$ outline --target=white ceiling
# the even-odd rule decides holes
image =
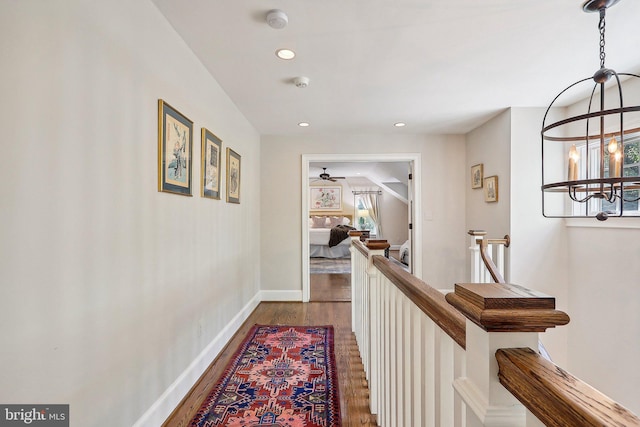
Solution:
[[[351,186],[355,186],[359,185],[366,186],[375,183],[398,182],[406,184],[408,179],[409,167],[409,162],[309,162],[309,176],[311,180],[316,180],[323,171],[323,168],[327,168],[326,172],[333,177],[345,177]]]
[[[591,75],[599,68],[597,14],[583,12],[581,0],[377,0],[152,0],[261,135],[303,135],[307,133],[466,133],[508,107],[546,107],[555,95],[571,83]],[[607,66],[619,72],[640,72],[640,0],[624,0],[607,12]],[[289,16],[289,26],[280,30],[272,29],[265,22],[266,13],[273,8],[283,9]],[[275,50],[284,47],[294,49],[298,56],[289,62],[276,58]],[[312,82],[302,90],[291,83],[295,76],[308,76]],[[405,128],[393,128],[393,122],[407,122]],[[311,122],[310,128],[297,127],[299,121]]]

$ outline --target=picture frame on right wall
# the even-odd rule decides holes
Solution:
[[[474,189],[482,188],[483,186],[483,164],[477,164],[471,167],[471,188]]]
[[[485,202],[489,203],[494,202],[498,202],[498,176],[491,176],[484,178],[484,184],[483,182]]]

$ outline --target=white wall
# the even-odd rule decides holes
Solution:
[[[510,126],[511,110],[506,110],[466,135],[465,193],[466,197],[466,225],[464,231],[466,237],[467,230],[486,230],[488,238],[501,238],[510,232],[510,159],[511,131]],[[484,197],[484,188],[476,189],[471,189],[471,167],[478,164],[483,164],[484,177],[498,175],[498,202],[486,203]],[[469,254],[467,250],[466,261],[466,281],[470,276],[470,267]]]
[[[73,426],[128,426],[143,414],[258,291],[260,274],[259,221],[251,221],[259,210],[259,136],[150,1],[29,0],[1,2],[2,62],[0,121],[3,165],[0,169],[0,223],[2,294],[0,301],[0,379],[0,401],[4,403],[70,403]],[[161,97],[194,121],[193,198],[157,192],[157,100]],[[206,126],[242,156],[242,204],[234,205],[199,197],[200,126]]]
[[[634,412],[640,415],[640,370],[637,365],[640,358],[640,300],[639,295],[640,259],[640,223],[634,219],[608,219],[607,225],[633,226],[637,228],[568,227],[570,254],[571,285],[569,294],[571,322],[569,326],[569,356],[568,370]]]
[[[383,135],[310,135],[302,137],[263,136],[261,155],[261,212],[262,288],[269,290],[300,290],[302,281],[301,214],[301,155],[334,153],[357,154],[398,153],[422,153],[422,186],[423,214],[422,223],[424,240],[423,247],[423,279],[434,287],[449,288],[464,279],[465,233],[463,188],[465,183],[464,169],[465,159],[463,136]],[[287,269],[282,269],[283,260],[287,260]]]
[[[388,192],[383,191],[379,200],[383,233],[383,239],[386,239],[390,245],[402,245],[408,238],[408,205],[395,197]]]
[[[541,142],[540,131],[545,108],[511,108],[511,179],[510,234],[512,242],[508,250],[509,258],[510,282],[554,296],[557,308],[569,313],[569,275],[566,230],[561,219],[546,218],[542,216],[541,169]],[[548,330],[540,337],[555,363],[567,368],[567,340],[568,328],[564,326]]]

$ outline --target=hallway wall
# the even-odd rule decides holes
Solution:
[[[253,220],[259,209],[260,148],[258,134],[150,1],[29,0],[1,2],[2,62],[0,121],[3,165],[0,169],[0,224],[2,291],[0,299],[0,379],[0,403],[70,403],[72,426],[131,426],[187,370],[197,357],[258,292],[260,275],[259,222]],[[160,97],[194,121],[193,198],[157,192],[157,102]],[[242,156],[241,205],[200,198],[200,128],[204,125]],[[174,390],[181,397],[186,390]]]

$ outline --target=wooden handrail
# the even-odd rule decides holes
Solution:
[[[480,253],[483,261],[486,267],[491,275],[493,279],[496,283],[506,283],[505,280],[499,272],[497,267],[493,261],[490,257],[488,253],[488,247],[489,241],[482,239],[477,239],[476,243],[480,245]]]
[[[544,358],[529,348],[515,348],[513,349],[499,349],[496,353],[499,369],[499,381],[508,390],[531,412],[547,426],[555,427],[576,426],[614,426],[625,427],[640,426],[640,418],[608,397]]]
[[[462,348],[466,348],[466,318],[446,301],[444,294],[425,283],[400,267],[391,262],[387,258],[380,256],[373,256],[373,263],[384,276],[386,277],[429,317]]]

